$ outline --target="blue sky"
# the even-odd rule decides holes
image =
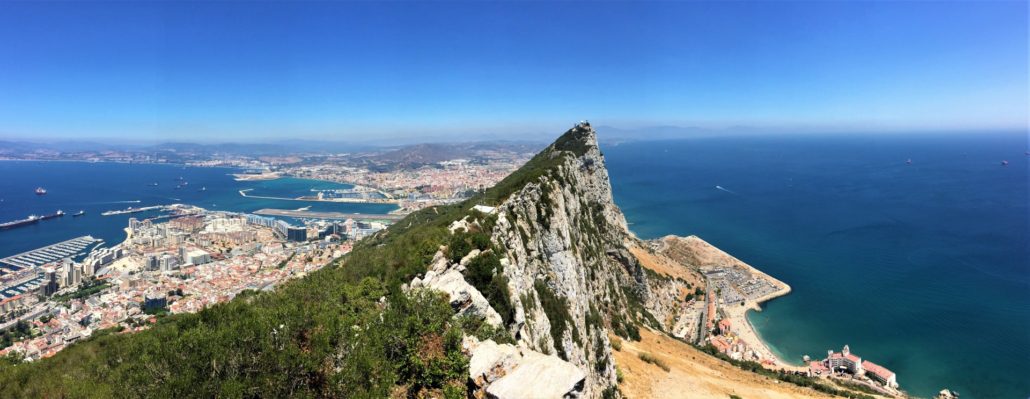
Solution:
[[[117,138],[129,140],[261,140],[280,137],[340,140],[426,136],[485,137],[559,132],[578,119],[619,127],[666,125],[714,127],[745,126],[773,129],[851,130],[1026,129],[1028,121],[1028,7],[1026,2],[781,2],[345,3],[341,2],[89,3],[0,2],[0,138]]]

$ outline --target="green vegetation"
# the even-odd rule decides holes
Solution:
[[[752,372],[782,381],[804,387],[808,387],[820,392],[852,399],[875,399],[873,396],[845,389],[841,389],[821,383],[815,378],[784,371],[771,370],[764,367],[759,362],[749,361],[735,360],[727,356],[712,345],[709,344],[699,348],[703,351],[722,360],[726,361],[744,370]]]
[[[162,306],[158,307],[152,307],[150,308],[142,307],[142,309],[145,314],[159,316],[166,316],[169,312],[166,306]]]
[[[641,337],[639,333],[639,327],[635,324],[627,320],[619,313],[614,313],[611,318],[612,332],[620,337],[634,341],[640,341]]]
[[[100,292],[109,287],[111,284],[104,280],[91,280],[82,284],[77,291],[68,294],[56,295],[50,298],[50,300],[60,302],[66,302],[73,299],[79,299],[88,297]]]
[[[730,399],[743,399],[740,396],[732,394],[729,395]]]
[[[848,389],[866,393],[875,395],[880,393],[871,387],[863,384],[842,380],[833,380],[836,384]]]
[[[279,269],[283,269],[296,255],[296,253],[294,253],[282,261],[277,264],[277,268]]]
[[[465,277],[467,281],[481,292],[493,308],[500,314],[505,325],[509,324],[514,317],[515,312],[511,302],[510,292],[508,288],[508,279],[502,274],[503,268],[498,257],[494,252],[490,251],[481,254],[467,263]]]
[[[611,346],[614,350],[619,351],[623,350],[622,349],[622,341],[618,337],[614,337],[611,341]]]
[[[12,327],[0,334],[0,349],[5,348],[20,340],[33,337],[36,334],[30,324],[24,321],[19,321]]]
[[[645,362],[653,364],[657,366],[668,373],[671,369],[664,361],[654,356],[653,354],[645,352],[638,353],[639,358]]]
[[[387,397],[398,385],[410,395],[462,385],[467,361],[460,351],[460,325],[453,320],[449,303],[436,294],[422,291],[391,296],[383,282],[369,278],[356,283],[346,281],[339,269],[328,269],[287,285],[272,293],[257,293],[192,314],[180,314],[163,318],[149,331],[132,334],[99,333],[84,343],[70,346],[53,358],[0,368],[0,385],[7,390],[2,394],[18,397],[109,397],[113,396],[144,397],[195,396],[207,397],[282,396],[328,397]],[[379,299],[390,295],[389,302]]]
[[[565,332],[573,322],[569,313],[569,307],[566,299],[557,295],[541,280],[534,281],[534,288],[550,324],[550,333],[554,340],[554,345],[558,356],[564,360],[568,360],[567,354],[564,347],[561,342]]]
[[[594,355],[595,361],[595,371],[599,373],[603,373],[607,368],[609,358],[604,346],[603,340],[599,339],[595,341]]]

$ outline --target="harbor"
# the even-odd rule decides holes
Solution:
[[[6,277],[9,274],[23,270],[38,267],[45,264],[76,256],[85,254],[87,248],[103,241],[87,235],[43,247],[4,258],[0,259],[0,278]]]

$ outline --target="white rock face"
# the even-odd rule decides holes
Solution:
[[[475,392],[479,397],[485,392],[485,397],[501,399],[548,398],[579,397],[582,392],[586,374],[570,363],[556,357],[525,349],[521,350],[510,344],[498,344],[491,340],[481,342],[471,337],[467,337],[463,343],[465,349],[470,355],[469,378],[479,389]],[[485,391],[480,389],[485,386]]]
[[[452,308],[457,312],[456,316],[470,315],[482,318],[490,325],[496,327],[501,326],[503,319],[490,305],[482,293],[466,281],[459,270],[460,265],[453,265],[448,262],[442,251],[438,251],[435,256],[430,269],[422,279],[417,278],[412,281],[411,288],[426,288],[441,291],[449,295]]]
[[[564,361],[555,356],[546,355],[536,352],[527,352],[524,356],[521,363],[510,372],[493,383],[486,390],[488,396],[500,399],[545,398],[553,398],[576,397],[583,387],[586,375],[570,363]]]
[[[602,321],[587,325],[587,315],[624,300],[620,291],[609,287],[632,286],[638,284],[619,262],[605,254],[609,249],[622,248],[623,241],[630,238],[623,214],[613,203],[608,175],[592,129],[582,125],[572,131],[573,144],[583,155],[549,150],[552,157],[563,157],[557,166],[534,182],[530,182],[498,206],[492,240],[507,250],[503,257],[504,274],[508,277],[514,311],[513,325],[509,328],[517,337],[519,346],[541,353],[561,355],[585,375],[581,397],[599,397],[605,389],[616,386],[614,367],[607,331]],[[492,394],[524,394],[528,397],[551,397],[531,395],[533,389],[547,384],[532,381],[533,377],[542,381],[552,372],[559,378],[569,377],[550,369],[542,374],[526,369],[519,375],[526,383],[519,387],[512,383],[495,382],[486,391]],[[568,318],[560,336],[552,336],[552,325],[564,320],[552,320],[544,311],[536,285],[543,286],[567,304]],[[547,380],[564,388],[564,382]]]

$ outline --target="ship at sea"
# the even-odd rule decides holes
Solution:
[[[47,194],[47,190],[45,188],[41,187],[37,187],[35,190],[35,194],[38,195],[45,195]]]
[[[73,214],[73,217],[77,217],[85,215],[85,211],[83,210],[81,210],[77,213]]]
[[[0,223],[0,230],[10,229],[38,223],[39,221],[51,219],[64,216],[64,212],[58,209],[55,213],[43,216],[31,215],[23,219]]]
[[[13,228],[38,223],[39,217],[35,215],[31,215],[26,218],[7,222],[3,223],[0,223],[0,230]]]
[[[54,218],[62,217],[66,214],[61,210],[59,210],[52,214],[46,215],[39,217],[39,220],[46,220]]]

